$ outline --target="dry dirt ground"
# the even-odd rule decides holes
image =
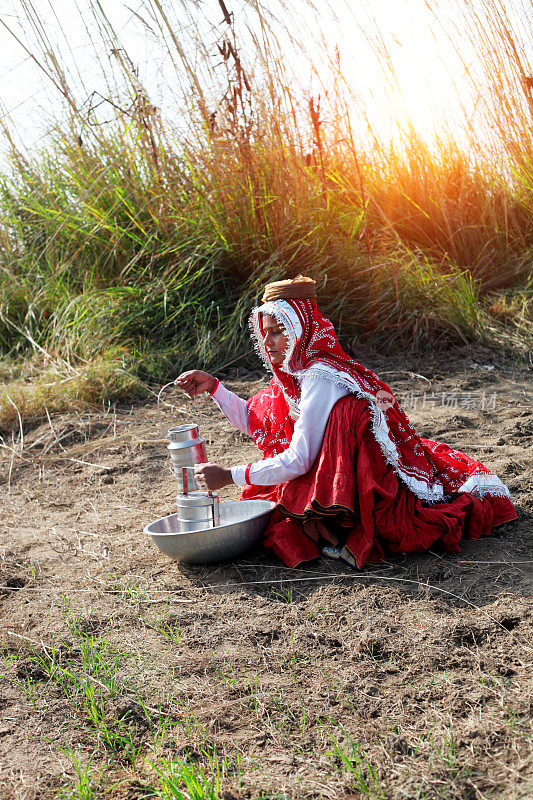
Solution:
[[[231,563],[212,566],[183,566],[162,555],[141,531],[148,522],[174,511],[175,484],[158,424],[155,400],[130,408],[117,408],[48,418],[1,448],[0,593],[2,659],[0,663],[0,798],[139,798],[146,797],[275,798],[504,799],[533,797],[531,746],[533,415],[531,377],[526,368],[498,360],[485,351],[465,351],[424,360],[388,359],[366,353],[366,363],[389,382],[422,435],[449,443],[489,464],[509,484],[519,517],[483,541],[466,541],[458,557],[438,553],[398,557],[359,572],[322,559],[292,571],[258,551]],[[173,392],[165,394],[164,425],[202,419],[210,459],[228,465],[256,459],[254,444],[231,428],[211,401],[203,397],[197,405]],[[225,383],[246,397],[265,382],[240,373]]]

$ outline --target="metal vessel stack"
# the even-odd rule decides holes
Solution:
[[[210,491],[201,491],[196,482],[194,472],[194,465],[206,462],[205,440],[200,436],[198,426],[193,424],[185,424],[175,426],[169,429],[168,434],[170,441],[168,448],[179,489],[177,497],[178,527],[179,532],[199,530],[216,527],[220,523],[219,502],[218,493]]]
[[[212,563],[233,558],[241,554],[260,541],[276,503],[265,500],[239,500],[220,503],[217,492],[200,490],[195,480],[194,465],[206,462],[205,440],[200,436],[198,425],[192,424],[182,424],[170,428],[168,432],[168,448],[178,485],[177,512],[148,524],[144,529],[161,552],[176,560],[188,563]]]

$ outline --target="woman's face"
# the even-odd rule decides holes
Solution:
[[[264,345],[270,360],[273,365],[283,364],[285,352],[288,345],[288,339],[286,335],[284,326],[280,323],[273,316],[262,314],[262,326],[264,338]]]

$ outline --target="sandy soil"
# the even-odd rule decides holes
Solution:
[[[259,797],[506,798],[533,797],[530,723],[533,577],[533,390],[527,368],[498,362],[485,351],[463,351],[435,359],[389,360],[367,353],[361,355],[394,389],[421,435],[449,443],[490,465],[510,487],[520,517],[483,541],[465,542],[461,554],[396,557],[358,573],[322,559],[291,572],[259,551],[232,563],[207,567],[180,565],[164,557],[141,531],[146,523],[174,511],[175,487],[153,400],[141,406],[54,417],[25,433],[22,451],[19,438],[1,449],[0,600],[4,661],[0,663],[0,798],[54,797],[62,786],[76,784],[70,747],[81,763],[103,772],[100,787],[91,797],[120,782],[106,797],[144,798],[156,778],[150,763],[170,753],[209,772],[209,752],[227,753],[221,776],[221,798]],[[105,713],[111,721],[127,720],[141,755],[135,764],[111,755],[84,715],[78,696],[61,689],[56,679],[35,669],[35,653],[48,657],[54,641],[73,654],[73,641],[80,633],[111,644],[126,690],[105,697]],[[165,395],[164,424],[202,420],[210,460],[230,465],[256,459],[255,445],[230,427],[209,399],[200,399],[197,406],[175,392]],[[139,711],[139,699],[170,722],[167,732],[155,743],[146,714]],[[265,381],[238,372],[225,384],[247,397]],[[225,500],[237,496],[237,488],[223,492]],[[79,674],[87,669],[72,657]]]

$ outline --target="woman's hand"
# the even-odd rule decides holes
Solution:
[[[195,464],[194,469],[195,479],[199,489],[215,491],[234,482],[233,481],[230,469],[224,468],[217,464],[209,463]]]
[[[190,370],[184,372],[175,379],[174,384],[185,391],[191,398],[206,391],[210,393],[214,391],[218,380],[213,376],[205,372],[198,370]]]

